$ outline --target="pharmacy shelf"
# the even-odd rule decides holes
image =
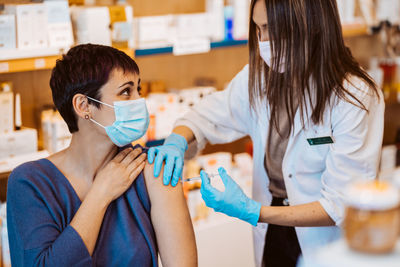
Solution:
[[[29,71],[51,69],[55,66],[56,60],[60,58],[60,49],[40,49],[42,50],[26,51],[22,50],[4,51],[0,54],[0,73],[11,73]],[[138,49],[134,52],[130,49],[120,49],[132,57],[139,57],[166,54],[173,54],[173,46],[169,47],[144,49]],[[366,35],[369,33],[369,29],[366,25],[360,24],[353,24],[349,25],[343,25],[343,31],[344,37],[353,37]],[[218,42],[211,42],[211,49],[225,48],[230,47],[247,45],[248,41],[246,40],[226,40]],[[65,50],[61,50],[61,52],[65,52]]]
[[[343,36],[347,38],[350,37],[354,37],[361,36],[369,34],[369,28],[367,25],[363,24],[347,24],[342,26],[343,32]]]
[[[343,33],[344,37],[354,37],[358,36],[367,35],[369,31],[368,27],[363,24],[350,24],[346,25],[343,25]],[[135,56],[138,57],[156,55],[165,54],[169,54],[173,53],[173,47],[168,47],[157,48],[143,49],[137,49],[135,52]],[[248,40],[226,40],[218,42],[211,42],[211,49],[231,47],[234,46],[240,46],[247,45]]]
[[[173,53],[173,48],[172,46],[170,47],[157,48],[143,49],[137,49],[135,52],[135,56],[138,57],[155,55],[164,54],[169,54]],[[211,45],[211,49],[222,48],[247,45],[248,41],[246,40],[223,40],[225,41],[216,42],[212,42]]]
[[[0,73],[10,73],[30,71],[51,69],[55,66],[56,62],[61,56],[61,54],[66,52],[66,50],[54,49],[41,49],[37,50],[13,50],[6,53],[1,53],[0,58]],[[132,57],[134,54],[132,49],[119,49]]]

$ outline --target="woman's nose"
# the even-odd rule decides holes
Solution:
[[[260,41],[264,42],[265,41],[269,41],[269,34],[266,32],[260,32],[259,36],[260,40]]]

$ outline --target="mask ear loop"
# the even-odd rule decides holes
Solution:
[[[108,104],[95,99],[88,96],[86,96],[87,98],[91,100],[107,106],[113,108],[115,107],[113,106]],[[88,119],[99,126],[105,129],[106,129],[106,127],[89,117],[90,116],[86,114],[85,117],[85,119]]]
[[[88,119],[93,122],[99,126],[105,129],[106,129],[106,127],[96,121],[91,118]]]
[[[116,108],[114,106],[103,102],[96,99],[92,98],[88,96],[86,96],[87,98],[91,100],[107,106],[112,108]]]

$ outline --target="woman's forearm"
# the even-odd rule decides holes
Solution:
[[[173,129],[173,133],[178,134],[182,136],[186,139],[187,143],[189,144],[195,140],[195,137],[193,132],[189,127],[185,126],[178,126]]]
[[[90,255],[92,255],[97,241],[98,236],[102,223],[106,210],[109,204],[109,201],[107,201],[99,194],[92,190],[87,194],[80,207],[76,213],[70,224],[78,233],[82,239],[86,246]]]
[[[334,226],[335,222],[331,218],[326,212],[319,202],[314,202],[306,204],[293,206],[262,206],[261,208],[259,222],[286,226],[299,227],[306,227],[329,226]]]

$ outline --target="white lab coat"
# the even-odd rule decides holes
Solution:
[[[376,177],[383,135],[384,107],[383,97],[379,100],[369,92],[366,85],[358,79],[352,78],[350,83],[346,82],[345,87],[362,101],[369,112],[345,101],[333,98],[331,107],[327,108],[324,114],[324,123],[320,125],[314,125],[305,114],[305,125],[303,129],[299,112],[295,115],[294,128],[289,140],[283,162],[282,170],[290,206],[319,201],[325,210],[336,223],[334,227],[296,227],[296,231],[305,261],[315,249],[336,239],[340,236],[340,228],[344,215],[343,190],[347,183],[357,178],[372,179]],[[227,143],[249,135],[253,142],[253,157],[254,161],[253,184],[253,199],[265,205],[270,205],[272,197],[268,189],[269,180],[264,167],[264,159],[270,114],[265,101],[260,104],[255,112],[249,107],[248,84],[248,65],[236,76],[225,90],[217,92],[207,97],[176,122],[175,126],[182,125],[188,126],[194,132],[197,143],[197,149],[202,149],[207,141],[212,144]],[[259,223],[253,232],[256,265],[260,267],[267,224]],[[310,146],[306,139],[325,136],[332,136],[334,143],[330,144]]]

